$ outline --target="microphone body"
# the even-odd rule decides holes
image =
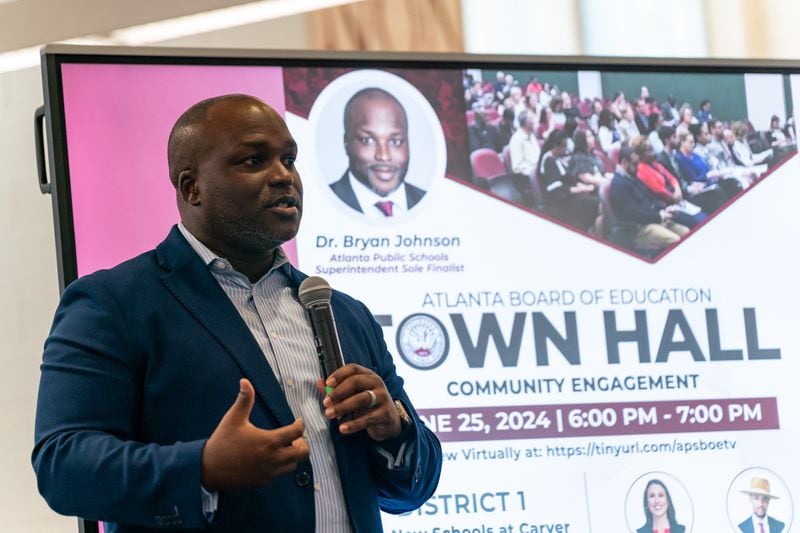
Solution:
[[[323,375],[324,380],[333,372],[344,365],[343,357],[334,319],[331,306],[327,303],[310,306],[307,309],[314,334],[318,358],[321,364]]]
[[[330,285],[322,278],[315,275],[304,280],[299,287],[298,296],[302,305],[307,309],[314,337],[317,354],[322,369],[323,379],[327,379],[330,374],[344,365],[342,353],[335,322],[330,303],[332,292]]]

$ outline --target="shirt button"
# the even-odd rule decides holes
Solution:
[[[294,384],[294,382],[292,378],[287,378],[286,382],[287,386],[292,387]]]
[[[310,475],[306,472],[303,471],[298,473],[295,478],[297,485],[301,487],[306,487],[310,482]]]
[[[278,334],[273,332],[272,334],[271,332],[271,336],[274,340],[278,340],[279,337]]]
[[[321,489],[321,487],[319,483],[315,483],[314,486],[315,491],[319,492]]]

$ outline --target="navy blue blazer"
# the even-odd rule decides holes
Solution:
[[[347,170],[340,179],[330,184],[331,188],[338,197],[346,204],[353,209],[359,212],[364,212],[356,196],[349,179],[349,170]],[[407,182],[405,184],[407,205],[408,209],[413,208],[422,198],[426,193],[426,191]]]
[[[770,533],[781,533],[785,527],[784,523],[774,518],[767,516],[769,528]],[[752,521],[752,517],[749,517],[745,520],[739,524],[739,529],[744,533],[758,533],[754,531],[754,526]]]
[[[309,461],[299,464],[294,473],[281,476],[259,489],[221,492],[217,513],[210,527],[201,509],[201,454],[205,442],[238,394],[238,380],[244,376],[252,382],[257,395],[250,422],[265,429],[288,425],[295,419],[269,364],[230,300],[176,227],[157,248],[116,267],[78,279],[65,290],[44,349],[32,459],[41,493],[56,512],[111,522],[111,531],[136,532],[167,527],[195,530],[210,528],[230,532],[266,531],[314,532],[314,474]],[[391,395],[405,403],[415,424],[416,461],[399,470],[390,470],[365,433],[343,437],[332,425],[331,432],[350,520],[355,532],[380,531],[379,508],[395,514],[415,509],[431,496],[437,485],[442,462],[439,441],[419,419],[405,393],[379,327],[364,304],[334,290],[332,305],[346,361],[361,364],[381,375]],[[306,276],[292,268],[293,283],[298,284]]]

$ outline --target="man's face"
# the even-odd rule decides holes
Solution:
[[[750,494],[749,498],[752,506],[753,512],[757,517],[762,518],[766,516],[770,500],[771,499],[767,496],[756,494]]]
[[[629,159],[621,159],[622,167],[628,174],[632,176],[636,176],[639,162],[639,156],[635,153],[631,153]]]
[[[724,129],[723,132],[723,140],[726,144],[731,145],[735,142],[735,136],[731,129]]]
[[[724,129],[722,123],[718,121],[715,121],[712,126],[711,133],[714,137],[714,138],[719,139],[722,137],[723,129]]]
[[[283,120],[274,110],[255,100],[236,100],[218,103],[209,108],[200,132],[202,146],[197,148],[196,163],[191,179],[179,185],[189,214],[195,221],[210,247],[220,253],[233,254],[259,254],[272,249],[296,236],[302,213],[302,183],[294,163],[297,155],[297,147]]]
[[[408,170],[409,154],[406,117],[400,105],[392,99],[385,97],[361,97],[352,107],[347,122],[344,141],[350,170],[356,178],[381,196],[385,196],[398,188],[403,181]]]

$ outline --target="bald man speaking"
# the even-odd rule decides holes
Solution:
[[[384,90],[376,88],[367,88],[359,91],[346,104],[344,114],[344,147],[349,160],[349,167],[342,177],[330,185],[335,194],[351,208],[373,218],[397,217],[414,207],[427,191],[405,182],[409,162],[408,121],[404,108],[394,96]]]

